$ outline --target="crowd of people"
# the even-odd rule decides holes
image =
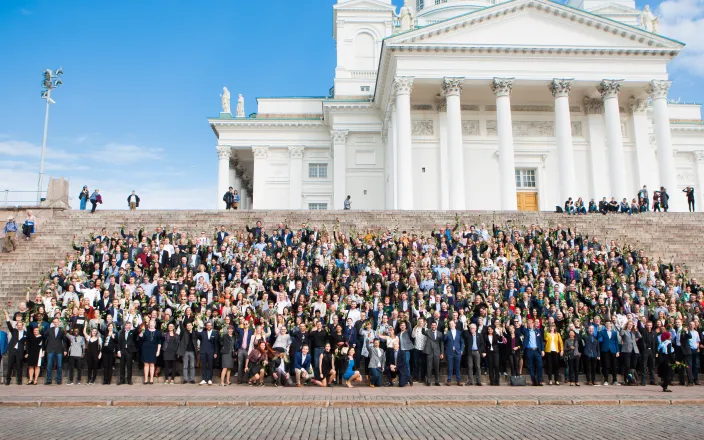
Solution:
[[[654,385],[658,375],[665,391],[676,373],[681,385],[699,385],[704,289],[683,267],[652,260],[639,249],[586,236],[562,226],[470,225],[455,222],[422,234],[388,228],[342,231],[338,223],[331,227],[279,225],[266,230],[260,221],[244,230],[228,230],[225,226],[193,235],[181,233],[178,227],[97,232],[72,246],[74,250],[47,273],[36,289],[26,291],[26,300],[5,312],[10,342],[0,336],[0,352],[5,353],[5,381],[35,385],[43,373],[48,384],[64,382],[63,368],[68,364],[68,384],[81,383],[81,369],[88,368],[86,383],[95,383],[102,369],[102,384],[110,384],[119,370],[118,384],[133,384],[132,369],[141,369],[145,385],[162,375],[165,384],[195,384],[199,368],[201,385],[213,385],[214,369],[220,372],[219,385],[241,384],[287,386],[386,386],[439,385],[526,384],[526,368],[532,385]]]
[[[565,202],[564,206],[557,209],[565,213],[573,215],[580,215],[590,213],[600,213],[605,215],[609,213],[619,213],[632,215],[639,213],[649,212],[651,208],[648,190],[645,184],[635,197],[630,202],[624,197],[619,203],[614,196],[609,202],[605,196],[601,201],[597,202],[592,198],[586,207],[583,200],[580,196],[575,202],[571,197]],[[670,197],[665,187],[661,186],[659,190],[654,191],[652,199],[652,208],[653,212],[668,212]],[[688,186],[681,191],[684,192],[687,199],[689,212],[695,212],[695,196],[693,187]]]

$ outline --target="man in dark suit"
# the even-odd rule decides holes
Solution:
[[[112,305],[107,311],[107,315],[113,316],[113,322],[115,326],[115,331],[122,327],[122,310],[120,309],[119,300],[117,297],[112,300]]]
[[[45,330],[43,335],[46,342],[46,346],[45,350],[47,354],[47,373],[45,385],[49,385],[52,383],[53,367],[54,361],[56,362],[57,370],[56,382],[59,386],[62,382],[62,365],[63,357],[66,353],[65,341],[67,340],[65,330],[60,327],[60,319],[55,316],[50,327]]]
[[[22,365],[23,361],[26,356],[28,337],[22,321],[17,322],[17,328],[13,328],[8,315],[7,311],[5,311],[5,318],[8,329],[11,334],[8,351],[5,381],[5,385],[10,385],[13,369],[16,369],[16,380],[17,385],[22,385]]]
[[[470,324],[469,329],[462,334],[465,340],[465,346],[468,369],[468,380],[466,385],[472,385],[472,379],[474,375],[476,385],[481,387],[481,354],[484,353],[484,340],[483,335],[477,333],[477,326],[474,324]]]
[[[639,329],[642,336],[639,341],[643,345],[638,347],[641,354],[641,363],[642,367],[641,376],[641,385],[645,387],[646,373],[649,373],[649,381],[650,385],[655,385],[655,371],[654,360],[659,345],[658,334],[653,331],[653,325],[652,321],[646,321],[645,327],[639,326]]]
[[[426,338],[423,353],[425,354],[427,363],[426,386],[430,386],[430,376],[434,370],[435,375],[435,385],[440,386],[440,373],[439,371],[440,361],[443,357],[444,347],[443,334],[437,330],[437,322],[432,322],[430,330],[424,329],[421,331]]]
[[[208,321],[205,326],[205,329],[197,334],[198,338],[200,341],[200,350],[202,374],[202,380],[199,385],[212,385],[213,368],[215,360],[219,351],[219,336],[217,331],[213,330],[213,325],[212,321]]]
[[[237,384],[242,384],[245,372],[244,371],[247,358],[250,341],[253,332],[250,327],[249,321],[243,320],[244,328],[237,327],[237,353],[238,369]]]
[[[130,320],[124,324],[124,330],[121,331],[118,336],[118,350],[117,355],[120,360],[120,378],[117,385],[121,385],[125,383],[132,385],[132,370],[134,357],[136,356],[138,350],[137,341],[137,331],[132,330],[132,322]]]
[[[445,334],[444,339],[445,356],[446,356],[448,364],[448,371],[447,386],[451,385],[451,380],[454,372],[458,386],[462,386],[460,368],[460,361],[465,349],[464,340],[460,331],[456,329],[455,321],[449,321],[449,328]]]
[[[388,350],[387,357],[387,371],[388,382],[386,386],[393,386],[393,377],[397,375],[399,379],[398,383],[400,388],[409,383],[410,377],[408,374],[409,370],[409,367],[406,361],[405,353],[399,349],[399,341],[395,341],[392,348]]]
[[[201,258],[198,254],[197,248],[193,246],[192,253],[188,255],[187,260],[188,267],[196,270],[201,263]]]
[[[105,289],[103,292],[103,295],[99,300],[98,304],[98,308],[101,314],[107,311],[110,307],[112,303],[112,298],[109,290]]]

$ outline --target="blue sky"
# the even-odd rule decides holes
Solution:
[[[106,208],[125,209],[127,194],[134,188],[143,198],[143,208],[213,208],[217,165],[216,140],[205,118],[219,114],[221,87],[226,85],[233,95],[244,94],[247,114],[257,111],[255,97],[289,95],[326,95],[332,85],[335,65],[335,43],[332,37],[332,6],[337,0],[214,0],[197,2],[181,0],[124,0],[119,2],[87,1],[1,0],[0,11],[0,190],[34,190],[36,186],[45,104],[40,98],[41,71],[64,67],[64,85],[54,92],[50,120],[46,175],[69,177],[74,199],[83,183],[102,190]],[[670,0],[658,9],[657,2],[650,5],[663,16],[662,32],[690,44],[686,52],[669,69],[675,83],[669,96],[689,102],[704,102],[701,78],[704,73],[702,32],[704,0]]]

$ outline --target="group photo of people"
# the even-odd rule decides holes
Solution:
[[[629,201],[625,196],[620,202],[613,197],[609,200],[604,196],[601,201],[590,200],[586,207],[584,201],[580,196],[576,201],[570,197],[565,203],[563,207],[558,207],[558,212],[562,212],[573,215],[585,215],[589,213],[600,213],[604,215],[611,213],[618,213],[631,215],[636,214],[650,212],[652,208],[652,212],[668,212],[670,197],[665,187],[661,187],[653,192],[652,197],[652,206],[647,185],[643,185],[636,196]],[[682,190],[687,201],[689,212],[695,212],[695,193],[694,188],[688,186]]]
[[[339,222],[329,225],[279,223],[266,228],[261,221],[238,228],[222,225],[212,230],[181,232],[177,226],[164,225],[151,230],[126,224],[116,231],[101,230],[73,240],[72,251],[25,293],[25,302],[9,303],[4,311],[7,333],[0,331],[0,344],[6,385],[16,385],[145,384],[220,386],[332,387],[449,386],[658,386],[670,392],[670,385],[699,386],[704,290],[685,266],[656,260],[627,243],[606,242],[560,225],[465,224],[458,215],[453,223],[422,232],[383,227],[343,230]]]

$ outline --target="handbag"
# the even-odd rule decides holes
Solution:
[[[519,375],[521,376],[511,376],[510,379],[511,386],[526,386],[526,380],[525,376]]]

